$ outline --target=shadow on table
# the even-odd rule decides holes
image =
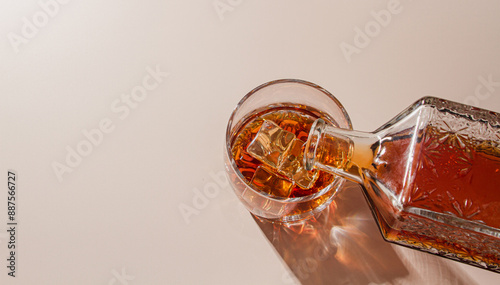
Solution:
[[[400,250],[398,246],[393,246],[383,240],[359,186],[354,184],[348,183],[337,196],[330,206],[318,216],[301,223],[290,226],[286,226],[254,218],[268,239],[299,281],[304,284],[443,284],[443,280],[447,284],[476,284],[466,276],[449,265],[446,259],[407,249]],[[409,258],[403,256],[408,251],[412,252]],[[398,250],[399,256],[394,249]]]

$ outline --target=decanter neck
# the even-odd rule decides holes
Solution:
[[[359,183],[363,183],[363,169],[369,168],[373,161],[377,147],[380,143],[380,139],[376,134],[372,133],[349,130],[339,128],[326,124],[322,119],[318,119],[314,123],[309,134],[304,153],[304,161],[306,169],[310,170],[314,168],[339,175],[349,180]]]

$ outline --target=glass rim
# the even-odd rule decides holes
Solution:
[[[226,129],[225,144],[225,153],[226,157],[229,161],[231,166],[236,173],[240,182],[244,184],[255,193],[265,198],[281,202],[297,202],[311,200],[320,196],[331,190],[332,186],[341,182],[337,180],[339,179],[343,180],[343,178],[337,176],[334,180],[320,191],[316,193],[305,196],[290,198],[280,197],[268,194],[252,187],[248,183],[241,173],[236,165],[234,158],[231,154],[231,139],[233,123],[234,118],[237,112],[240,108],[253,94],[266,87],[277,84],[288,83],[295,83],[311,87],[321,92],[334,102],[339,108],[347,123],[349,129],[352,129],[352,123],[347,112],[339,100],[324,88],[311,82],[299,79],[278,79],[261,84],[250,91],[240,100],[231,113]]]

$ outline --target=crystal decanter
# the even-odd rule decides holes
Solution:
[[[426,97],[419,100],[374,132],[362,132],[337,128],[319,119],[312,126],[304,151],[304,162],[308,170],[315,168],[335,174],[360,184],[385,240],[460,261],[500,273],[500,114],[482,109],[432,97]]]

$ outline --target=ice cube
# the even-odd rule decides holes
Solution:
[[[260,165],[256,170],[254,175],[251,181],[251,185],[264,192],[270,194],[281,197],[289,197],[291,191],[294,185],[292,182],[276,174],[270,169],[266,166]]]
[[[259,131],[253,141],[248,145],[247,150],[250,155],[273,168],[277,168],[283,158],[283,154],[287,151],[295,137],[293,133],[284,130],[272,121],[264,120],[264,121]]]
[[[316,119],[304,113],[300,113],[289,111],[282,117],[284,118],[280,121],[275,122],[283,129],[287,131],[291,132],[295,134],[297,139],[305,141],[307,140],[309,130]]]
[[[300,187],[304,189],[308,189],[312,187],[318,176],[317,170],[307,171],[304,166],[303,159],[303,148],[304,142],[298,139],[294,139],[291,144],[290,148],[284,153],[284,158],[278,166],[278,172],[288,177]]]
[[[284,154],[282,159],[278,166],[278,172],[290,178],[292,178],[294,174],[298,171],[302,164],[299,160],[299,158],[303,157],[302,152],[302,145],[304,144],[301,140],[294,139],[291,144],[291,145]]]
[[[304,167],[302,167],[298,169],[298,170],[293,176],[293,180],[300,188],[305,189],[309,189],[313,186],[316,181],[318,177],[318,171],[315,169],[311,171],[307,171]]]

